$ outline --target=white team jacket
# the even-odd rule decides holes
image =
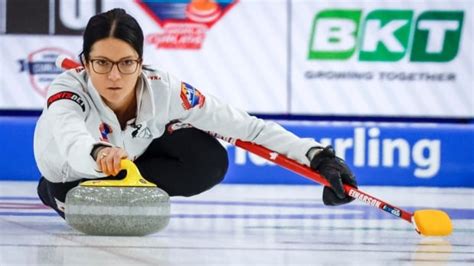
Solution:
[[[164,133],[166,124],[176,119],[202,130],[214,132],[220,135],[257,143],[309,166],[309,162],[305,155],[310,148],[322,145],[311,138],[302,139],[287,131],[277,124],[259,119],[220,101],[209,94],[204,95],[199,91],[186,83],[182,82],[165,72],[144,70],[139,80],[137,95],[138,106],[136,119],[128,122],[126,128],[122,130],[118,121],[112,110],[106,106],[88,78],[86,71],[74,68],[59,75],[50,86],[47,97],[48,101],[37,123],[34,138],[34,155],[41,174],[51,182],[69,182],[85,178],[94,179],[106,176],[96,169],[96,164],[90,154],[94,144],[100,143],[120,147],[126,150],[130,159],[134,160],[143,153],[154,138],[158,138]]]

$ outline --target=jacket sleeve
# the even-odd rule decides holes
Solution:
[[[110,144],[100,142],[93,138],[87,129],[86,122],[86,118],[90,110],[82,91],[74,88],[82,85],[66,82],[71,80],[60,79],[56,82],[53,82],[48,96],[47,108],[43,111],[47,112],[48,125],[50,126],[50,131],[44,134],[52,134],[54,143],[58,148],[59,154],[75,172],[84,174],[84,177],[104,177],[105,175],[96,170],[96,164],[90,154],[94,145],[99,143],[110,146]]]
[[[190,85],[170,77],[171,94],[170,107],[170,114],[180,121],[188,123],[201,130],[214,132],[221,135],[255,143],[277,152],[306,165],[310,164],[306,154],[311,147],[322,146],[321,144],[310,138],[300,138],[285,129],[277,123],[263,120],[250,115],[244,111],[233,107],[220,101],[211,95],[207,94],[205,95]]]

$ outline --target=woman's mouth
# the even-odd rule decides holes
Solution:
[[[113,90],[119,90],[122,88],[120,87],[109,87],[106,89]]]

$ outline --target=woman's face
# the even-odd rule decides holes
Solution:
[[[134,61],[139,60],[139,56],[135,49],[127,43],[119,39],[113,38],[108,38],[97,41],[93,44],[89,55],[89,60],[86,64],[86,69],[91,79],[92,83],[106,104],[114,110],[126,107],[134,97],[136,84],[141,71],[141,61]],[[109,72],[110,66],[112,68]]]

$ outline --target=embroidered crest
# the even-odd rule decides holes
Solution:
[[[111,127],[107,124],[105,123],[101,123],[99,126],[99,130],[101,135],[100,140],[102,141],[109,142],[108,135],[112,133],[113,132]]]
[[[200,91],[196,89],[192,86],[182,81],[181,86],[181,91],[180,96],[182,100],[182,104],[185,110],[188,110],[196,106],[198,106],[198,108],[202,108],[205,102],[205,97]]]

